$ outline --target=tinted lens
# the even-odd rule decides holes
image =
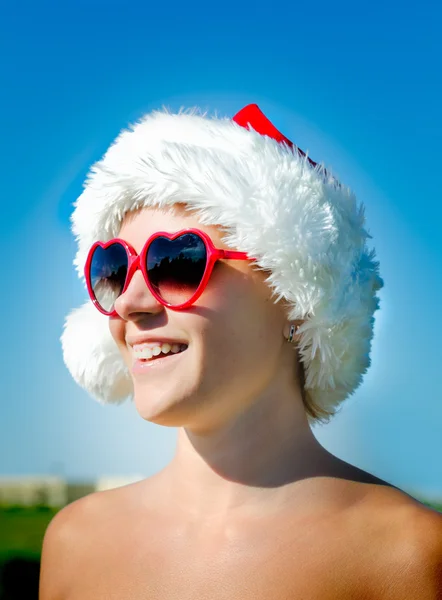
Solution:
[[[204,242],[198,235],[192,233],[181,236],[172,241],[163,237],[156,238],[151,244],[147,253],[146,264],[149,280],[156,291],[167,303],[176,306],[180,305],[191,299],[202,281],[207,262],[206,249]]]
[[[94,294],[97,301],[103,310],[110,312],[114,309],[114,305],[115,301],[122,292],[126,278],[128,261],[126,250],[120,243],[115,243],[105,249],[99,246],[97,246],[93,254],[90,266],[90,283]]]

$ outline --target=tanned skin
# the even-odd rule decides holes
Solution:
[[[181,312],[166,309],[151,296],[139,271],[115,306],[119,316],[110,320],[110,330],[129,369],[133,360],[131,341],[146,335],[165,336],[189,345],[172,367],[165,367],[141,376],[133,374],[134,402],[139,415],[147,421],[178,429],[178,441],[174,458],[160,473],[143,481],[117,489],[92,494],[64,507],[49,524],[43,546],[39,600],[442,600],[442,516],[390,484],[334,456],[318,443],[307,420],[298,373],[294,371],[296,345],[285,342],[290,328],[283,305],[274,303],[263,274],[244,261],[223,261],[217,265],[208,286],[196,305]],[[196,217],[177,208],[173,213],[145,209],[124,220],[120,233],[139,253],[146,239],[154,231],[176,232],[188,226],[206,230],[218,248],[223,248],[219,229],[201,225]]]

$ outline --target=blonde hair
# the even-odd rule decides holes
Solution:
[[[311,395],[305,385],[305,367],[297,352],[297,379],[299,383],[303,405],[306,412],[315,422],[327,422],[335,413],[326,410],[315,403]]]

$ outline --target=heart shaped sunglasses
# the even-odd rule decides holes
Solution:
[[[150,236],[139,255],[135,251],[133,247],[124,240],[117,238],[104,243],[96,241],[89,251],[85,267],[85,278],[90,298],[98,310],[105,315],[116,316],[115,302],[119,296],[125,292],[135,272],[140,268],[146,284],[152,294],[162,305],[175,310],[180,310],[190,307],[202,294],[208,282],[216,262],[221,259],[252,260],[246,253],[215,248],[211,238],[203,231],[196,229],[185,229],[173,234],[157,232]]]

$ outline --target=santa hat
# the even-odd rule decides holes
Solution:
[[[300,330],[299,353],[305,372],[305,390],[316,407],[329,419],[341,402],[356,390],[369,366],[375,312],[379,307],[377,292],[383,285],[374,251],[367,248],[364,208],[349,189],[339,183],[277,130],[256,105],[248,105],[233,118],[210,118],[196,111],[173,114],[166,111],[154,111],[120,134],[101,159],[91,169],[83,192],[76,202],[71,222],[79,246],[74,263],[82,279],[88,249],[97,240],[105,242],[117,236],[125,213],[144,207],[168,207],[176,203],[184,203],[196,213],[203,224],[223,226],[227,232],[223,240],[230,248],[249,253],[269,274],[268,283],[274,291],[276,300],[284,298],[289,306],[289,320],[305,320]],[[61,340],[65,362],[75,381],[101,403],[119,403],[133,395],[131,378],[108,328],[108,320],[89,302],[68,315]]]

